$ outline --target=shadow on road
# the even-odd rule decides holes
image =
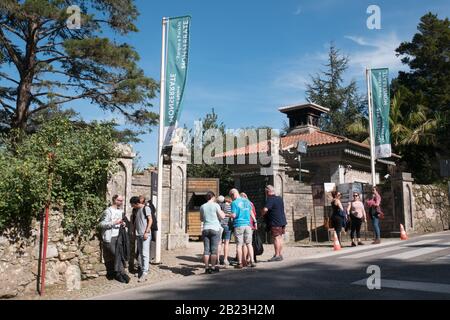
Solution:
[[[370,290],[364,286],[352,285],[353,282],[368,278],[367,267],[373,264],[379,264],[381,268],[381,279],[395,279],[407,281],[419,281],[436,283],[449,282],[450,276],[447,263],[433,263],[410,261],[406,264],[396,260],[379,261],[370,259],[362,262],[350,262],[345,264],[331,259],[324,261],[303,262],[287,265],[278,265],[274,264],[274,268],[256,268],[239,270],[227,269],[215,274],[194,276],[174,286],[173,282],[161,286],[144,288],[131,298],[138,300],[154,299],[161,300],[169,299],[244,300],[256,300],[340,299],[450,299],[450,295],[420,291],[383,288],[379,290]],[[184,275],[191,275],[202,265],[190,266],[183,267],[160,267]]]
[[[195,255],[198,257],[186,256],[178,256],[175,258],[182,260],[193,262],[200,262],[202,261],[202,257],[204,257],[200,254]]]

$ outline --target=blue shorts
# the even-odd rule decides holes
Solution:
[[[222,225],[223,230],[222,235],[222,240],[229,240],[231,239],[231,235],[232,233],[228,225]]]

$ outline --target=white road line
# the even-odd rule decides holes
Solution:
[[[341,259],[355,259],[367,257],[375,255],[382,254],[388,252],[395,251],[407,248],[408,246],[421,245],[437,242],[439,240],[433,239],[431,240],[424,240],[412,243],[408,243],[407,246],[404,245],[378,249],[372,250],[365,252],[357,254],[352,254],[342,257],[339,258]]]
[[[439,257],[431,261],[432,262],[450,262],[450,254],[445,256]]]
[[[369,245],[363,245],[365,246],[361,246],[350,248],[344,248],[338,251],[333,251],[325,253],[321,253],[314,255],[304,257],[301,259],[316,259],[321,258],[346,254],[366,250],[370,250],[371,246]],[[397,245],[400,243],[400,239],[399,241],[394,241],[384,242],[375,246],[378,248]],[[408,241],[408,243],[413,244],[413,243]],[[332,244],[329,245],[332,246]]]
[[[381,289],[386,288],[398,289],[420,291],[426,292],[441,293],[450,294],[450,284],[444,284],[425,282],[421,282],[405,281],[395,280],[381,279]],[[367,279],[363,279],[352,283],[354,285],[367,286]]]
[[[448,243],[438,243],[439,246],[434,247],[420,248],[422,249],[413,250],[393,255],[385,257],[382,257],[382,259],[387,259],[406,260],[428,254],[439,251],[445,250],[450,248],[450,242],[446,242]]]

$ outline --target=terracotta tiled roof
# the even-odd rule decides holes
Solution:
[[[347,141],[353,144],[368,148],[369,146],[344,137],[318,130],[311,133],[306,133],[284,136],[286,137],[281,137],[281,148],[284,150],[292,147],[299,141],[307,141],[308,147],[312,147],[322,145],[326,145],[339,143]],[[252,154],[260,152],[266,152],[269,150],[268,145],[268,140],[244,147],[238,148],[216,155],[216,157],[228,157],[240,155]]]
[[[299,141],[306,141],[309,147],[321,145],[332,144],[342,142],[346,140],[346,138],[338,136],[328,133],[320,131],[315,131],[311,133],[306,133],[293,135],[289,135],[281,138],[282,149],[286,149],[286,148],[291,146]]]

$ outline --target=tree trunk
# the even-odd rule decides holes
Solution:
[[[31,94],[33,79],[35,74],[36,58],[36,50],[38,35],[38,26],[36,22],[30,21],[28,28],[27,41],[25,55],[22,61],[22,67],[20,71],[20,82],[18,87],[16,107],[15,117],[13,123],[13,128],[23,131],[27,128],[28,112],[31,104],[32,92]]]
[[[13,126],[14,129],[19,129],[22,131],[26,129],[28,111],[31,103],[31,92],[32,76],[30,75],[21,79],[18,89],[15,117],[14,119]]]

